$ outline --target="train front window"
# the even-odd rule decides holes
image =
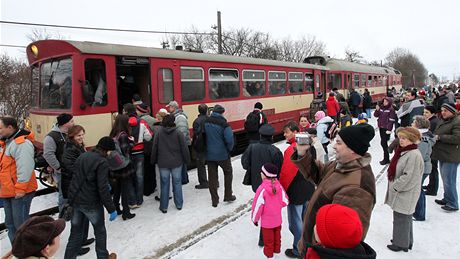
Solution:
[[[89,91],[92,98],[86,103],[89,103],[93,106],[103,106],[107,105],[107,92],[106,75],[106,71],[105,64],[104,60],[98,59],[87,59],[85,62],[85,85]]]
[[[40,68],[40,88],[41,92],[40,97],[40,108],[47,109],[70,109],[71,105],[72,89],[72,61],[70,57],[66,59],[54,60],[42,64]]]

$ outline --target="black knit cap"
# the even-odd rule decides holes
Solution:
[[[213,112],[220,113],[218,114],[223,114],[225,112],[225,108],[222,106],[218,104],[216,104],[213,109]]]
[[[436,111],[435,107],[431,105],[427,105],[426,107],[425,105],[425,109],[429,111],[431,112],[429,113],[435,114],[436,112]]]
[[[255,102],[254,108],[259,109],[263,109],[263,107],[262,103],[258,102],[256,104]]]
[[[73,117],[73,115],[65,113],[64,113],[57,115],[57,122],[58,126],[61,126],[69,122]]]
[[[12,246],[12,252],[15,257],[24,258],[31,256],[39,256],[42,249],[46,247],[48,244],[52,243],[53,239],[60,235],[63,231],[66,225],[63,219],[54,220],[51,216],[35,216],[30,218],[17,230]]]
[[[103,137],[98,141],[97,147],[106,151],[111,151],[115,150],[115,143],[113,139],[107,136]]]
[[[370,145],[371,140],[375,137],[375,131],[373,127],[368,124],[359,124],[343,128],[338,132],[338,134],[344,143],[352,150],[359,155],[362,156],[366,153]]]

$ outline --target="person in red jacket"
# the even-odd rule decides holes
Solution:
[[[329,92],[329,96],[326,102],[327,111],[327,115],[337,121],[337,115],[338,115],[340,111],[340,107],[338,102],[335,97],[335,95],[332,91],[330,94]]]

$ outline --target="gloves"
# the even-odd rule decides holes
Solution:
[[[115,211],[109,214],[109,221],[113,221],[117,218],[118,214],[117,216],[117,211]]]
[[[387,135],[391,135],[392,132],[389,130],[387,130],[386,133]]]

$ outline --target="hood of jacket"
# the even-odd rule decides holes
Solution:
[[[175,130],[176,132],[177,127],[162,127],[161,129],[164,133],[168,134],[172,134]]]
[[[176,117],[181,115],[184,116],[187,120],[188,118],[188,116],[184,113],[182,109],[178,109],[172,114]]]
[[[319,124],[324,124],[335,121],[331,118],[332,117],[326,116],[325,117],[319,120],[318,123]]]
[[[20,129],[12,135],[7,138],[4,138],[0,139],[6,143],[8,143],[15,139],[19,138],[19,137],[23,136],[27,139],[31,141],[34,141],[34,134],[31,132],[27,130],[23,129]]]
[[[422,136],[422,138],[421,140],[426,142],[430,144],[430,146],[433,146],[435,143],[436,142],[433,134],[427,129],[422,129],[424,130],[419,130]]]

